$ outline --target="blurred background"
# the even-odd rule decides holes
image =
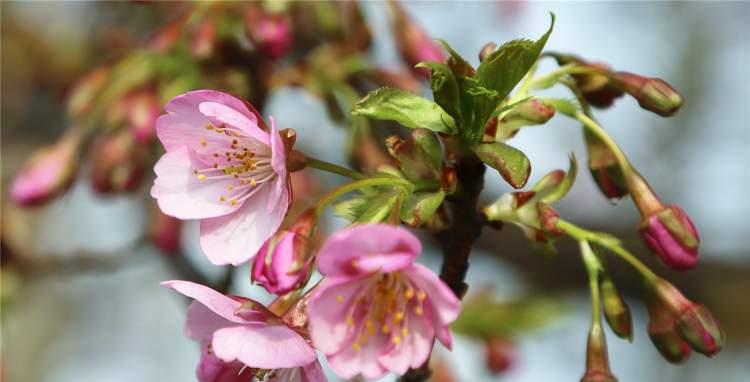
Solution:
[[[185,5],[143,2],[0,2],[2,17],[1,105],[2,239],[0,379],[7,382],[120,381],[193,381],[199,347],[183,335],[186,302],[157,284],[172,278],[203,279],[215,285],[227,284],[232,292],[269,301],[249,280],[247,265],[230,274],[206,261],[197,245],[197,225],[187,223],[181,233],[181,254],[168,256],[148,239],[153,232],[154,216],[148,192],[153,175],[148,167],[139,186],[126,193],[98,192],[90,186],[96,169],[84,163],[67,193],[43,206],[19,209],[8,196],[12,176],[36,148],[55,142],[75,121],[65,99],[78,80],[93,69],[119,60],[145,43],[160,49],[153,36],[168,21],[175,21]],[[595,114],[665,201],[683,206],[700,230],[702,250],[698,269],[678,274],[654,261],[637,236],[638,213],[628,199],[613,205],[601,196],[587,172],[582,171],[572,191],[559,206],[560,214],[579,225],[616,234],[656,272],[675,283],[687,296],[710,307],[727,332],[727,348],[712,360],[695,353],[685,365],[666,364],[648,339],[639,278],[623,263],[611,261],[614,277],[634,313],[635,338],[632,344],[609,335],[610,365],[620,381],[746,381],[750,372],[750,255],[746,241],[750,234],[750,107],[750,88],[744,71],[750,64],[750,45],[747,41],[750,4],[739,2],[404,2],[407,14],[431,36],[444,39],[476,65],[476,55],[486,42],[539,37],[549,25],[548,10],[557,14],[557,24],[546,48],[605,62],[618,69],[665,79],[683,94],[687,104],[675,117],[664,119],[641,110],[633,99],[623,98],[614,107]],[[472,259],[468,280],[470,292],[489,292],[499,301],[515,301],[527,307],[537,325],[510,325],[502,353],[507,364],[495,375],[486,368],[484,342],[458,335],[452,353],[437,349],[434,356],[435,380],[476,381],[576,381],[583,375],[586,335],[590,318],[586,277],[572,242],[561,240],[559,257],[549,258],[534,252],[520,231],[508,225],[501,231],[485,229]],[[274,115],[279,126],[297,130],[299,149],[341,165],[352,159],[344,149],[352,139],[332,116],[329,102],[306,86],[273,86],[262,98],[265,116]],[[543,127],[524,129],[513,141],[532,161],[531,183],[553,169],[566,168],[570,151],[586,158],[578,124],[558,116]],[[380,67],[396,72],[405,70],[394,39],[387,3],[361,2],[362,13],[371,29],[370,59]],[[307,171],[294,179],[301,206],[340,178]],[[496,174],[487,172],[486,203],[510,189]],[[439,269],[440,259],[429,236],[423,237],[429,251],[423,259],[433,270]],[[221,68],[223,77],[205,86],[233,81],[232,73]],[[201,73],[217,74],[208,58]],[[543,62],[539,72],[555,69],[551,62]],[[330,229],[343,223],[331,216]],[[174,71],[194,70],[178,63]]]

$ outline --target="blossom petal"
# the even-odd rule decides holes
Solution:
[[[203,166],[188,147],[183,146],[166,153],[159,159],[154,168],[157,177],[151,190],[151,196],[157,199],[159,207],[166,214],[181,219],[197,219],[214,217],[228,214],[240,208],[219,200],[221,195],[225,194],[230,181],[204,179],[200,180],[192,171]]]
[[[368,341],[367,345],[359,348],[354,347],[351,341],[337,353],[327,356],[329,364],[337,375],[345,379],[349,379],[358,374],[362,374],[367,379],[377,379],[383,377],[388,373],[388,369],[384,367],[378,361],[378,357],[381,353],[389,344],[388,337],[378,333]],[[361,320],[357,331],[361,330],[364,320]]]
[[[309,364],[317,359],[315,352],[299,334],[284,325],[259,325],[255,324],[220,329],[213,336],[213,348],[217,357],[227,362],[238,360],[250,367],[268,369],[297,367]]]
[[[218,292],[210,288],[193,282],[178,280],[164,281],[161,284],[197,301],[218,315],[231,322],[236,323],[254,323],[262,321],[249,320],[241,317],[234,313],[241,307],[242,303]],[[256,302],[255,304],[261,305]]]
[[[328,276],[351,275],[366,272],[380,271],[389,272],[401,269],[411,264],[421,251],[421,243],[413,234],[404,228],[383,224],[369,224],[365,225],[359,225],[337,232],[329,238],[319,252],[318,261],[318,268],[321,273]]]
[[[349,343],[349,339],[354,333],[354,328],[346,324],[346,319],[357,298],[367,285],[367,278],[358,281],[347,278],[339,279],[328,277],[317,287],[308,305],[308,311],[311,339],[316,348],[326,354],[331,354],[339,351]]]
[[[327,382],[328,380],[323,371],[319,361],[317,360],[303,367],[301,373],[301,382]]]
[[[252,370],[244,365],[240,362],[236,362],[226,363],[216,357],[211,348],[210,341],[203,341],[201,344],[201,359],[196,371],[196,375],[199,382],[246,382],[252,378]]]
[[[203,102],[198,105],[200,112],[211,120],[217,125],[226,124],[230,125],[239,129],[248,136],[267,145],[269,144],[269,136],[267,132],[261,130],[254,115],[250,118],[234,108],[218,102]],[[216,123],[213,121],[218,121],[221,123]]]
[[[238,210],[231,214],[224,216],[202,220],[200,228],[200,243],[204,253],[213,264],[220,265],[228,264],[239,265],[253,258],[264,243],[280,226],[286,214],[288,207],[288,202],[277,201],[274,210],[268,213],[265,207],[270,203],[271,186],[264,184],[255,194],[246,200]]]
[[[185,331],[187,336],[192,339],[198,341],[210,339],[215,331],[225,327],[236,326],[236,322],[228,320],[215,312],[198,301],[193,301],[188,309]]]
[[[225,93],[209,90],[199,90],[185,93],[174,98],[164,106],[168,114],[158,117],[156,124],[157,136],[168,152],[183,146],[195,145],[205,135],[204,128],[210,121],[199,109],[200,104],[206,102],[213,102],[225,105],[245,116],[248,120],[257,122],[257,117],[249,110],[242,100]]]
[[[420,264],[414,264],[407,273],[412,282],[420,289],[426,293],[427,297],[424,306],[425,314],[431,321],[436,335],[438,339],[446,348],[450,349],[452,345],[452,340],[449,327],[448,325],[456,319],[460,312],[460,302],[453,293],[435,273]]]

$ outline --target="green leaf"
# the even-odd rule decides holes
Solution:
[[[384,192],[368,202],[366,207],[360,215],[355,218],[354,222],[359,224],[378,223],[383,221],[390,216],[394,208],[400,200],[402,193],[393,190],[389,192]]]
[[[441,39],[437,39],[438,43],[440,43],[448,52],[450,56],[448,59],[448,65],[451,70],[457,78],[462,77],[470,77],[474,74],[475,70],[468,62],[449,45],[446,41]]]
[[[413,227],[417,227],[427,222],[435,213],[445,198],[445,193],[442,191],[431,193],[416,193],[411,195],[406,201],[402,207],[400,213],[401,220]]]
[[[480,65],[477,71],[475,78],[485,87],[496,90],[502,98],[508,95],[515,86],[526,74],[532,67],[537,60],[543,49],[552,31],[556,19],[553,13],[551,24],[548,30],[540,39],[535,42],[526,39],[514,40],[504,44],[494,52],[487,57]]]
[[[453,117],[446,112],[437,104],[429,100],[401,90],[392,88],[380,88],[370,93],[353,106],[352,114],[356,116],[364,116],[380,120],[392,120],[410,128],[425,128],[437,132],[453,134],[457,130]]]
[[[567,173],[564,173],[564,176],[560,177],[557,175],[563,170],[558,170],[558,172],[553,172],[538,182],[531,190],[535,191],[539,197],[538,201],[548,204],[550,204],[560,200],[567,194],[575,181],[577,174],[577,162],[575,155],[571,154],[570,159],[569,169]],[[544,181],[550,177],[555,178],[555,182],[546,182]]]
[[[417,68],[427,68],[431,70],[430,79],[430,84],[435,102],[439,105],[451,115],[460,127],[462,119],[460,104],[460,97],[458,84],[454,75],[450,68],[446,64],[434,62],[422,62],[416,65]]]
[[[483,162],[497,170],[500,174],[509,184],[515,188],[521,188],[526,184],[531,170],[531,165],[529,160],[523,152],[511,146],[504,143],[493,143],[479,144],[472,149]]]

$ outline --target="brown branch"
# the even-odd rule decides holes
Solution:
[[[451,227],[435,235],[443,251],[443,260],[440,277],[451,289],[460,300],[464,296],[468,287],[464,280],[469,267],[469,258],[473,246],[479,237],[483,226],[486,222],[484,215],[478,212],[477,203],[484,184],[485,165],[472,153],[459,159],[456,164],[459,192],[446,198],[446,203],[449,210],[451,221]],[[405,382],[421,382],[426,380],[432,375],[427,362],[418,368],[409,370],[399,381]]]

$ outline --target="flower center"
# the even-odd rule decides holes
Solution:
[[[193,173],[200,181],[213,180],[221,180],[227,182],[226,193],[219,196],[219,202],[228,202],[234,206],[250,197],[259,188],[255,186],[272,180],[276,175],[271,165],[271,151],[268,145],[246,136],[239,129],[223,125],[217,127],[209,123],[205,127],[206,137],[200,139],[200,145],[195,150],[199,155],[205,167],[193,169]]]
[[[355,299],[346,319],[346,325],[355,327],[354,316],[360,309],[364,311],[363,321],[356,330],[355,339],[352,346],[355,351],[359,351],[362,346],[366,345],[371,338],[380,335],[389,337],[391,343],[398,346],[409,336],[409,310],[418,316],[422,316],[424,312],[423,304],[426,297],[425,292],[419,289],[401,272],[392,273],[378,273],[369,280],[370,285],[362,289]],[[338,300],[343,303],[343,299]]]

